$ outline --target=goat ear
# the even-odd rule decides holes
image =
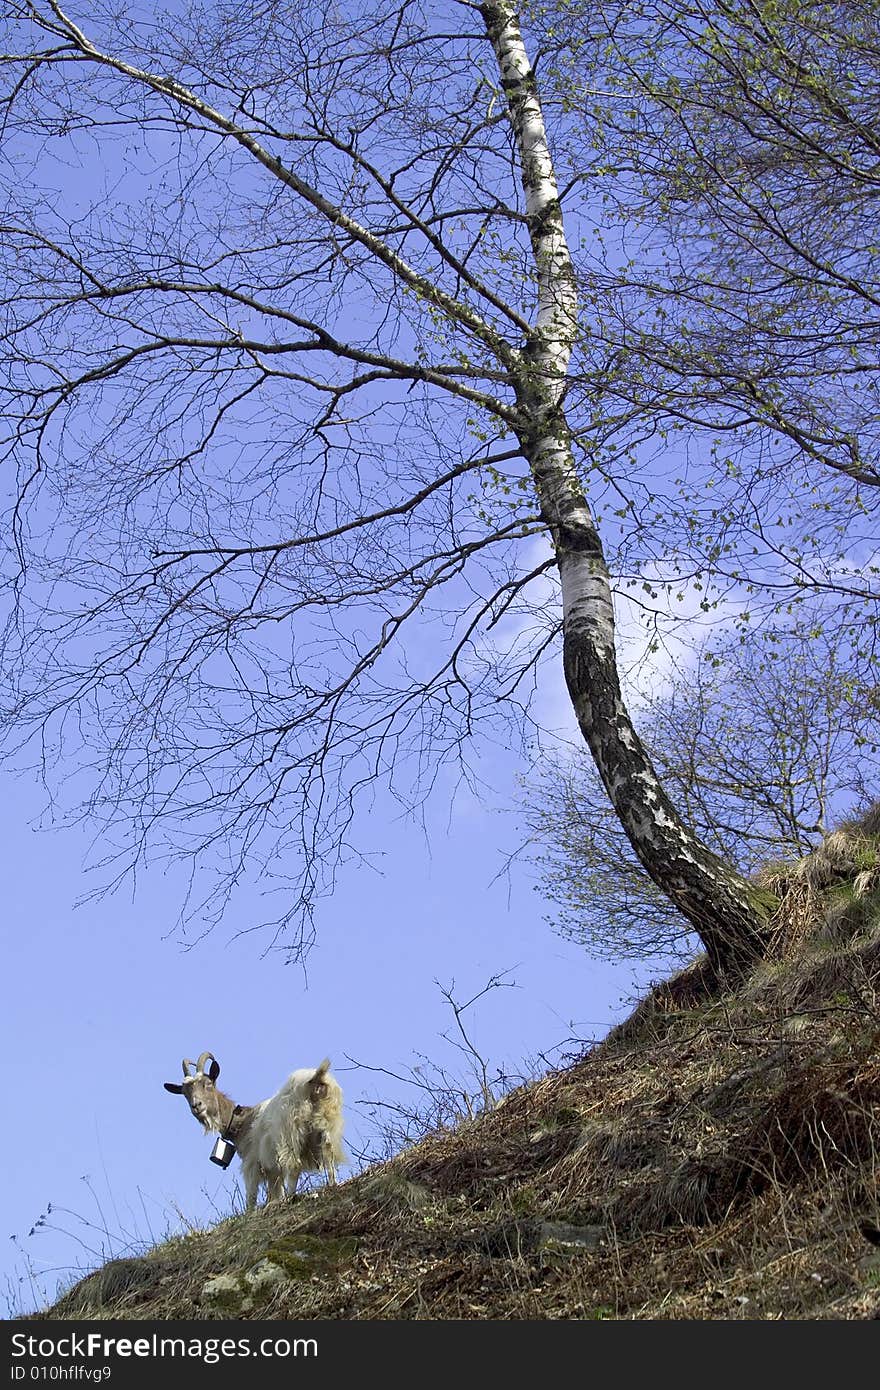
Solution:
[[[208,1072],[209,1079],[215,1083],[220,1073],[220,1066],[216,1059],[212,1058],[212,1059]]]
[[[179,1084],[171,1082],[164,1083],[164,1088],[171,1093],[179,1094],[183,1094],[183,1087]]]

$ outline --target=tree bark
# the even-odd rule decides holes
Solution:
[[[499,2],[480,9],[498,62],[518,155],[536,271],[537,307],[533,332],[522,353],[516,377],[520,443],[529,462],[543,517],[553,537],[562,588],[565,676],[578,723],[615,810],[642,866],[693,926],[718,970],[740,965],[761,955],[770,903],[766,896],[712,853],[683,822],[668,797],[633,726],[621,693],[615,647],[613,596],[601,541],[575,466],[571,437],[563,409],[566,377],[577,330],[578,310],[577,288],[539,96],[513,5]]]

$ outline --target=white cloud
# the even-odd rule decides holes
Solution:
[[[691,582],[669,582],[662,577],[669,569],[661,562],[643,576],[650,592],[641,588],[638,593],[631,589],[615,590],[615,605],[618,659],[624,696],[628,704],[636,706],[649,695],[669,686],[675,675],[693,670],[697,660],[697,649],[707,637],[732,628],[736,620],[748,606],[747,596],[729,592],[723,596]]]

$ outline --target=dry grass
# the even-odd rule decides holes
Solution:
[[[701,960],[655,990],[606,1040],[571,1065],[509,1095],[499,1108],[426,1140],[336,1189],[230,1219],[211,1231],[171,1241],[140,1260],[115,1261],[80,1283],[42,1317],[190,1319],[231,1312],[238,1317],[345,1319],[551,1318],[806,1319],[880,1317],[880,1251],[869,1238],[880,1224],[880,912],[878,897],[880,812],[873,819],[836,831],[812,857],[764,872],[780,898],[772,953],[748,978],[725,990]],[[205,1292],[209,1280],[223,1274],[231,1277],[233,1306],[219,1307]],[[250,1273],[269,1259],[281,1280],[255,1292]],[[583,1239],[565,1237],[573,1225],[584,1229]]]

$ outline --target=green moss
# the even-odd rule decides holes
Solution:
[[[264,1258],[281,1267],[290,1278],[296,1280],[306,1280],[318,1275],[334,1274],[343,1266],[351,1262],[358,1248],[358,1241],[352,1237],[334,1238],[302,1233],[284,1237],[264,1252]]]
[[[768,886],[749,883],[747,887],[747,895],[751,908],[762,925],[767,925],[779,906],[780,900],[777,894]]]

